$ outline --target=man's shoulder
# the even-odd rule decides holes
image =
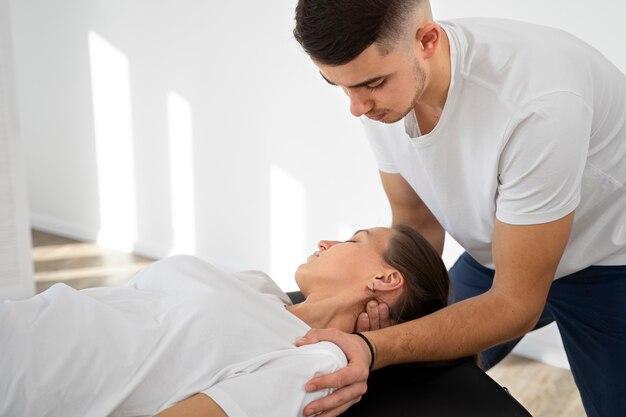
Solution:
[[[509,19],[495,18],[462,18],[448,21],[441,21],[442,25],[452,36],[457,45],[468,53],[467,58],[487,58],[500,57],[504,60],[502,64],[515,64],[515,58],[519,58],[523,67],[532,69],[532,62],[541,62],[543,67],[560,66],[561,60],[554,60],[555,56],[566,58],[562,65],[571,64],[570,59],[578,58],[582,59],[592,48],[582,40],[562,29],[533,23]]]
[[[437,22],[444,26],[461,28],[467,30],[473,30],[478,31],[483,30],[496,32],[500,31],[505,32],[511,32],[523,34],[534,31],[543,31],[567,33],[561,29],[532,22],[506,18],[484,17],[465,17],[461,18],[447,19]]]
[[[589,87],[589,78],[586,62],[596,56],[591,47],[572,35],[560,29],[514,20],[490,18],[466,18],[440,22],[451,38],[451,50],[455,49],[455,69],[459,84],[477,86],[482,95],[487,89],[494,95],[511,104],[522,103],[553,91],[570,91],[586,97]]]

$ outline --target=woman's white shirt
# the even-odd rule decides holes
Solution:
[[[0,351],[0,416],[144,416],[153,415],[192,395],[203,392],[212,397],[230,417],[245,416],[299,416],[307,403],[327,393],[306,394],[303,386],[312,376],[337,370],[346,365],[345,357],[339,348],[328,342],[296,349],[294,342],[308,331],[309,326],[284,309],[290,299],[262,272],[225,273],[194,257],[176,256],[155,263],[138,274],[127,286],[118,288],[96,288],[77,291],[60,283],[28,300],[0,304],[0,336],[3,341]]]

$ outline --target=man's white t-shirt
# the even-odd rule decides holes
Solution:
[[[346,365],[346,358],[337,346],[326,342],[297,349],[294,344],[310,327],[284,308],[290,301],[268,276],[259,272],[225,273],[194,257],[176,256],[155,263],[138,274],[127,286],[118,288],[96,288],[77,291],[63,284],[57,284],[29,300],[0,303],[0,416],[64,416],[151,416],[192,395],[205,393],[218,403],[229,417],[276,416],[301,416],[304,405],[328,392],[306,394],[303,385],[314,375],[332,372]]]
[[[494,269],[491,246],[495,218],[510,224],[539,224],[556,220],[575,210],[575,219],[570,239],[555,276],[559,278],[592,265],[626,265],[626,76],[591,46],[559,30],[515,21],[491,19],[461,19],[440,23],[450,39],[451,82],[446,103],[439,122],[430,133],[421,135],[413,112],[398,123],[388,125],[362,118],[366,133],[382,173],[400,173],[414,189],[449,234],[483,265]]]

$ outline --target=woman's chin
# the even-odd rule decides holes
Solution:
[[[307,265],[305,264],[301,264],[297,269],[294,277],[296,284],[300,290],[301,292],[304,282],[303,275],[301,269]]]

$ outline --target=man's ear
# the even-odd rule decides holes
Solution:
[[[372,279],[372,284],[375,291],[386,291],[384,292],[393,291],[404,286],[404,278],[400,272],[396,270],[390,270],[382,274],[377,276]]]
[[[419,28],[416,34],[416,41],[418,44],[420,51],[419,51],[423,59],[429,59],[434,56],[441,38],[441,28],[433,22],[428,22]]]

